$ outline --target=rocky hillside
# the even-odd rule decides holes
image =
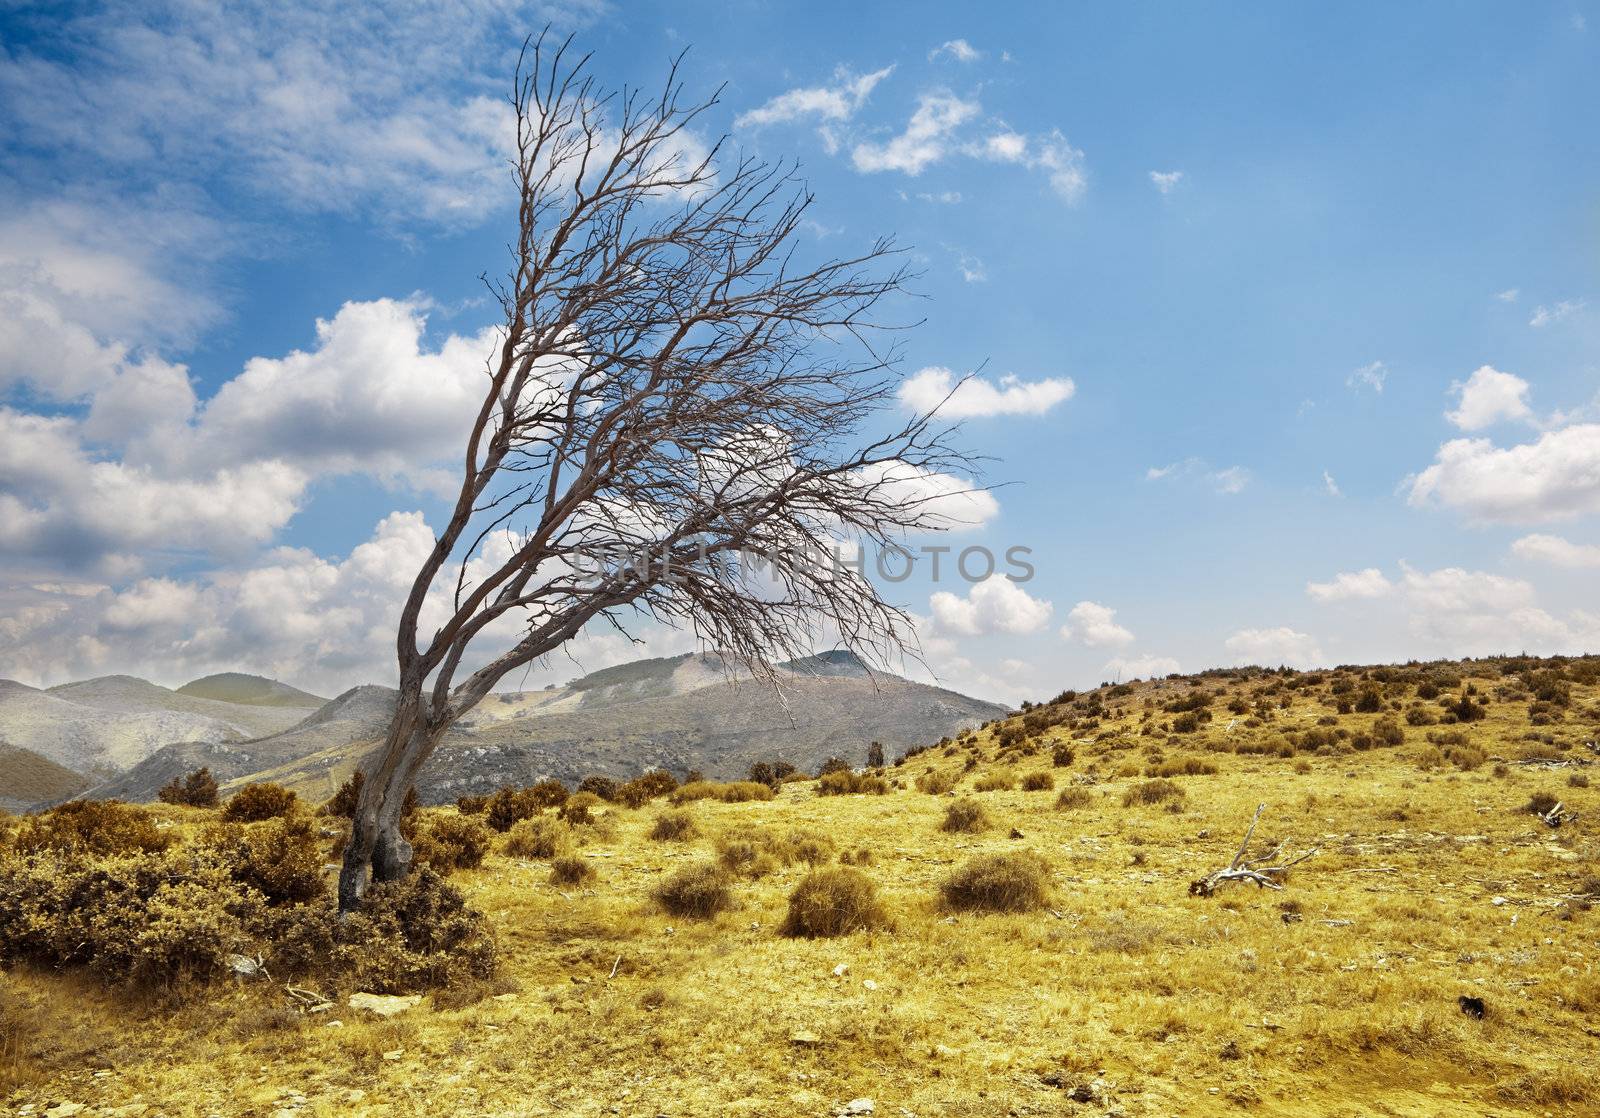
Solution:
[[[834,754],[860,764],[870,741],[880,741],[890,753],[954,733],[1005,713],[1005,707],[867,669],[849,654],[830,653],[778,665],[777,688],[735,670],[715,656],[695,655],[638,661],[586,675],[559,688],[492,695],[451,733],[420,776],[419,791],[430,803],[447,801],[466,791],[487,791],[507,783],[529,783],[551,776],[572,782],[592,773],[627,777],[653,767],[727,777],[742,775],[753,761],[781,758],[812,769]],[[317,800],[329,794],[379,742],[393,708],[395,691],[368,685],[354,689],[284,732],[250,741],[187,741],[167,746],[96,791],[98,795],[145,801],[174,776],[206,764],[223,781],[276,779]]]

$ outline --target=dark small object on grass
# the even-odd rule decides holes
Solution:
[[[1486,1012],[1485,1002],[1481,998],[1463,995],[1458,998],[1458,1003],[1463,1013],[1476,1019],[1483,1019]]]
[[[1020,829],[1014,828],[1010,832],[1009,837],[1014,840],[1021,839],[1025,837],[1023,832]]]

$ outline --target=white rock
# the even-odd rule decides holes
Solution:
[[[1507,897],[1496,895],[1491,900],[1491,904],[1495,906],[1502,906],[1509,903]]]
[[[350,995],[347,1003],[351,1009],[365,1010],[387,1018],[414,1008],[422,1001],[421,995],[388,995],[365,992],[358,992]]]
[[[868,1098],[857,1098],[846,1103],[840,1114],[845,1115],[872,1115],[875,1111],[875,1104],[873,1100]]]
[[[70,1118],[81,1113],[87,1109],[85,1104],[67,1101],[49,1108],[44,1112],[47,1118]]]
[[[836,977],[842,977],[848,972],[849,968],[848,964],[843,963],[839,964],[833,969],[832,974]]]
[[[382,1052],[382,1058],[387,1061],[399,1061],[405,1054],[405,1050],[403,1048]]]
[[[878,985],[873,979],[867,979],[862,982],[863,987],[869,991],[874,991],[878,989]]]

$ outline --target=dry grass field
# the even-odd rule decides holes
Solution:
[[[876,1115],[1572,1115],[1600,1113],[1600,826],[1599,777],[1600,661],[1475,663],[1319,674],[1229,673],[1112,688],[1056,701],[889,767],[887,793],[820,795],[817,781],[788,782],[772,801],[607,807],[558,835],[594,874],[553,884],[550,860],[495,852],[450,879],[493,921],[501,974],[481,987],[440,992],[387,1021],[346,1006],[304,1015],[276,981],[231,980],[175,1001],[106,990],[83,975],[14,968],[0,976],[0,1100],[15,1114],[230,1115],[834,1115],[868,1098]],[[845,862],[876,885],[879,925],[819,939],[784,934],[791,892],[817,866]],[[1025,853],[1043,860],[1048,896],[1013,913],[949,906],[940,886],[973,857]],[[1192,897],[1189,883],[1229,863],[1258,804],[1265,803],[1251,853],[1317,851],[1288,872],[1281,891],[1238,882]],[[678,871],[716,858],[727,851],[731,907],[708,917],[665,912],[655,894]],[[1524,807],[1544,792],[1577,817],[1551,828]],[[689,836],[653,839],[658,818],[680,810],[694,820]],[[164,825],[189,832],[210,812],[158,807]],[[941,829],[952,803],[978,802],[961,829]],[[1462,695],[1488,701],[1457,722]]]

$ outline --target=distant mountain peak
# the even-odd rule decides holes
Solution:
[[[210,675],[191,681],[178,688],[177,693],[194,697],[245,705],[311,707],[323,705],[329,700],[266,677],[241,672],[224,672]]]
[[[799,674],[822,676],[866,677],[872,674],[871,670],[862,659],[849,649],[834,649],[778,664],[780,669]]]

